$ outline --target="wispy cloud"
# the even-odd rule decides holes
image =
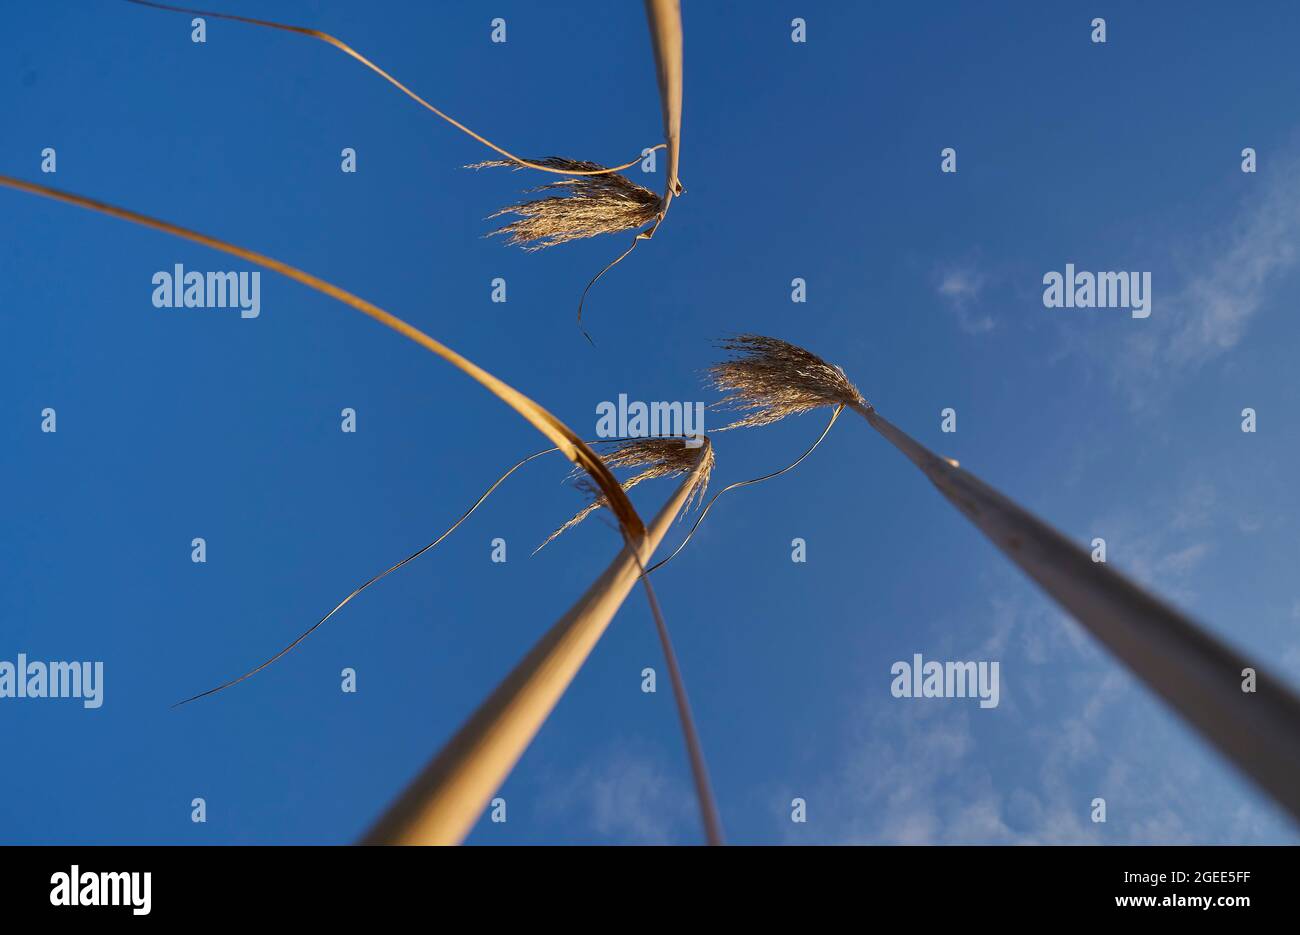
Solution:
[[[1242,794],[1239,780],[1126,672],[1110,661],[1057,648],[1046,665],[1035,666],[1013,649],[1003,659],[1004,695],[1019,695],[1019,703],[985,713],[941,701],[891,701],[865,708],[854,721],[846,757],[808,797],[809,827],[785,825],[787,840],[839,843],[929,844],[1113,844],[1296,843],[1296,835],[1278,812]],[[1031,598],[1024,603],[1017,628],[1043,624],[1053,611],[1036,606]],[[1105,799],[1106,822],[1092,821],[1093,802]]]
[[[1196,600],[1197,570],[1215,549],[1213,538],[1223,526],[1225,518],[1218,515],[1232,509],[1220,503],[1215,486],[1198,479],[1187,481],[1164,497],[1144,504],[1142,517],[1128,511],[1113,511],[1095,520],[1092,526],[1108,545],[1108,559],[1140,583],[1179,603],[1192,606]]]
[[[572,816],[597,835],[616,843],[639,844],[664,844],[687,841],[696,811],[691,789],[685,781],[672,773],[664,758],[653,752],[620,746],[586,763],[569,777],[558,777],[550,786],[550,808]]]
[[[1175,300],[1174,310],[1179,312],[1178,325],[1164,355],[1173,364],[1198,363],[1236,346],[1248,324],[1269,299],[1271,287],[1296,265],[1300,224],[1300,160],[1293,160],[1289,166],[1279,166],[1261,194],[1240,213],[1225,247],[1203,272],[1192,277]]]
[[[974,607],[955,637],[951,627],[919,648],[931,659],[998,659],[1002,667],[1002,705],[987,712],[945,700],[894,700],[877,692],[848,719],[839,764],[808,797],[809,829],[785,827],[788,840],[826,840],[841,843],[990,844],[1295,843],[1295,831],[1261,799],[1247,793],[1239,777],[1074,622],[1009,569],[1001,566],[990,573],[987,605]],[[1191,596],[1218,529],[1232,518],[1232,502],[1223,502],[1213,486],[1194,477],[1147,505],[1144,524],[1116,515],[1098,524],[1127,571],[1169,593]],[[1091,821],[1092,801],[1099,797],[1106,800],[1107,822]],[[1300,666],[1300,650],[1292,650],[1282,666]],[[883,684],[887,667],[876,663]]]
[[[978,334],[988,332],[997,326],[995,320],[987,314],[976,314],[973,310],[987,283],[987,277],[972,266],[968,264],[943,267],[937,273],[936,291],[956,313],[959,325],[967,334]]]
[[[1300,154],[1278,159],[1276,165],[1250,182],[1257,190],[1243,200],[1231,222],[1175,249],[1191,271],[1178,280],[1157,286],[1156,311],[1139,325],[1118,351],[1110,340],[1092,344],[1093,353],[1113,365],[1116,381],[1130,390],[1135,408],[1149,407],[1163,395],[1159,389],[1170,377],[1202,366],[1237,346],[1245,337],[1253,319],[1280,299],[1287,299],[1288,312],[1293,303],[1283,287],[1300,263]]]

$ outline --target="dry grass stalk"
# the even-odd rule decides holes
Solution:
[[[752,334],[741,334],[720,342],[719,347],[737,354],[733,359],[712,366],[707,372],[713,388],[727,395],[714,406],[746,413],[739,419],[716,431],[771,424],[787,417],[826,406],[852,407],[866,404],[858,390],[840,368],[797,346],[778,339]]]
[[[1224,643],[1194,621],[1104,563],[1095,562],[1087,550],[950,459],[938,456],[865,405],[855,409],[884,437],[920,469],[937,489],[1019,568],[1224,755],[1300,821],[1300,698],[1278,677]],[[1241,690],[1241,672],[1249,667],[1257,673],[1257,691],[1248,693]]]
[[[694,448],[686,447],[684,439],[676,437],[651,437],[604,443],[612,446],[612,450],[599,456],[610,469],[643,468],[639,472],[621,483],[622,490],[627,491],[645,481],[682,476],[699,468],[696,482],[683,506],[683,514],[699,504],[707,489],[715,461],[712,446],[707,444]],[[607,505],[606,497],[576,469],[571,476],[575,478],[575,486],[592,496],[591,501],[548,537],[535,551],[539,551],[560,535],[583,521],[593,512]]]
[[[674,195],[683,194],[678,172],[679,168],[683,82],[683,32],[679,0],[646,0],[645,4],[660,91],[662,114],[668,161],[663,209],[665,215]]]
[[[552,192],[549,197],[518,202],[489,215],[490,219],[517,214],[520,218],[492,232],[489,236],[504,235],[510,244],[534,251],[575,240],[640,228],[654,221],[659,211],[660,196],[617,173],[611,172],[605,174],[568,177],[527,191],[531,193]],[[591,172],[603,168],[596,163],[553,157],[535,161],[542,165],[567,171],[577,170]],[[524,164],[511,160],[492,160],[466,166],[475,169],[489,167],[524,168]]]
[[[627,543],[611,565],[568,612],[540,640],[400,796],[361,841],[367,844],[459,844],[553,709],[636,582],[650,585],[643,569],[695,487],[707,462],[704,456],[649,525],[645,538]],[[710,843],[721,842],[710,797],[700,795]],[[692,753],[693,765],[698,759],[698,751]]]
[[[854,410],[926,475],[931,484],[1016,565],[1224,755],[1293,815],[1300,820],[1300,698],[1285,684],[1170,605],[1127,579],[1031,512],[949,459],[940,457],[887,420],[860,396],[842,371],[801,348],[772,338],[743,334],[725,346],[742,353],[742,359],[713,367],[714,384],[733,393],[729,401],[753,414],[728,427],[766,424],[816,406],[838,404]],[[1248,693],[1240,691],[1241,672],[1249,667],[1257,673],[1257,691]]]
[[[46,186],[0,174],[0,185],[101,213],[213,248],[275,271],[363,313],[437,355],[485,387],[546,436],[570,460],[583,467],[609,501],[624,539],[624,549],[606,572],[521,664],[451,744],[457,749],[438,760],[454,772],[422,790],[434,800],[416,805],[422,819],[433,809],[448,821],[438,829],[407,827],[406,834],[457,843],[486,803],[486,796],[501,783],[538,730],[637,580],[642,581],[662,635],[666,633],[650,581],[643,569],[683,503],[697,485],[704,462],[687,478],[651,527],[647,528],[606,464],[570,428],[538,404],[471,361],[373,303],[302,270],[261,253],[142,214]],[[683,721],[710,843],[719,843],[717,814],[703,772],[703,757],[690,724]],[[684,686],[673,676],[680,707],[685,704]],[[408,802],[389,811],[400,822]],[[704,439],[705,457],[710,457],[708,439]]]
[[[652,217],[648,217],[628,248],[601,269],[584,288],[578,305],[577,322],[587,340],[594,346],[594,342],[581,324],[585,300],[592,287],[611,269],[623,261],[641,241],[652,239],[666,215],[674,197],[682,195],[685,191],[678,174],[680,151],[680,132],[682,101],[682,30],[679,0],[646,0],[645,6],[650,30],[660,90],[665,137],[663,147],[667,149],[667,166],[664,194],[655,207]]]
[[[645,526],[610,470],[576,433],[546,409],[508,384],[419,329],[382,308],[319,277],[264,254],[146,215],[82,196],[0,174],[0,185],[108,215],[194,242],[243,259],[281,274],[361,312],[440,357],[479,383],[541,432],[570,460],[587,471],[610,501],[625,538],[635,541],[645,537]]]

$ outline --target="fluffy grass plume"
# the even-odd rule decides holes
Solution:
[[[489,219],[517,214],[518,218],[488,235],[504,235],[509,243],[533,251],[579,239],[640,228],[654,221],[660,210],[660,196],[615,172],[608,174],[567,177],[527,191],[531,193],[552,193],[547,197],[515,203],[492,214]],[[536,160],[541,165],[565,171],[596,171],[604,169],[600,164],[555,157]],[[525,167],[514,160],[492,160],[471,165],[466,168],[504,167],[516,169]]]
[[[740,334],[723,341],[717,346],[733,353],[732,359],[714,365],[707,370],[711,386],[725,395],[714,407],[739,411],[742,417],[715,431],[771,424],[792,415],[827,406],[864,406],[868,405],[842,369],[797,346],[781,340],[754,334]]]
[[[625,492],[645,481],[683,476],[695,469],[703,452],[704,462],[697,481],[683,505],[683,515],[701,501],[707,489],[715,460],[712,446],[688,448],[682,438],[652,437],[605,443],[612,446],[611,450],[599,456],[610,469],[642,468],[639,472],[621,483]],[[592,497],[591,501],[563,525],[557,529],[538,547],[538,551],[560,535],[585,520],[589,515],[607,504],[607,498],[580,471],[573,471],[574,485]]]

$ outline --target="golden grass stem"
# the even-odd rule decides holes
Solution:
[[[679,0],[644,0],[651,35],[660,92],[664,130],[668,159],[665,194],[660,217],[666,213],[674,195],[680,193],[679,167],[683,87],[683,32]]]
[[[585,469],[606,497],[626,539],[636,541],[644,537],[645,527],[619,483],[604,462],[566,425],[543,407],[490,373],[427,334],[371,302],[320,278],[269,256],[162,220],[86,197],[0,174],[0,185],[94,211],[167,233],[236,256],[277,272],[363,313],[437,355],[481,384],[535,427],[572,461]]]
[[[687,476],[650,525],[644,539],[625,543],[617,557],[575,605],[540,639],[361,840],[367,844],[459,844],[548,717],[637,581],[649,582],[641,572],[691,494],[705,461],[703,455],[696,470]]]
[[[1104,563],[1094,562],[1089,554],[1064,535],[958,465],[935,454],[884,418],[868,404],[850,406],[922,471],[936,488],[1012,561],[1079,622],[1143,682],[1296,818],[1300,821],[1300,700],[1285,683],[1225,644],[1196,623]],[[1242,690],[1246,669],[1256,672],[1256,691]]]
[[[544,408],[458,353],[378,306],[320,278],[261,253],[127,209],[1,174],[0,185],[111,216],[195,242],[274,270],[367,315],[432,352],[476,380],[532,424],[574,463],[587,471],[618,520],[625,544],[622,555],[632,555],[638,572],[630,581],[642,580],[657,616],[658,609],[649,580],[639,573],[644,564],[642,550],[648,560],[707,463],[703,456],[696,470],[687,478],[674,501],[676,509],[657,518],[653,542],[623,489],[604,462],[570,428]],[[622,578],[615,575],[608,586],[609,596],[596,595],[589,613],[595,620],[608,611],[591,640],[592,646],[623,601],[631,584],[615,599],[611,596],[621,588]],[[490,773],[501,759],[490,751],[487,762],[469,765],[476,774]],[[712,803],[700,802],[707,815]],[[688,747],[693,743],[693,735],[687,734]],[[574,627],[576,633],[585,634],[583,627]],[[510,736],[509,730],[498,736]]]
[[[648,574],[638,555],[638,566],[669,671],[672,688],[690,764],[706,840],[710,846],[720,846],[724,843],[721,822],[688,698],[675,651],[655,593],[649,582]]]

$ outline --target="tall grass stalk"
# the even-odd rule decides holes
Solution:
[[[577,323],[584,336],[594,347],[594,341],[582,326],[582,317],[586,298],[592,288],[603,276],[629,256],[641,241],[652,239],[666,215],[674,197],[684,193],[679,174],[683,85],[683,34],[679,0],[644,0],[652,43],[660,92],[667,160],[665,189],[648,227],[638,232],[628,247],[596,273],[581,292],[577,313]]]
[[[1153,691],[1300,821],[1300,699],[1283,681],[1227,645],[1179,611],[1103,563],[1093,562],[1089,553],[1043,521],[951,460],[939,457],[883,417],[868,404],[851,407],[924,473],[931,483],[998,548]],[[1256,672],[1256,691],[1244,692],[1242,682],[1248,668]]]
[[[846,406],[862,416],[882,437],[904,454],[969,521],[1141,680],[1295,817],[1300,820],[1300,700],[1287,684],[1210,634],[1206,629],[1104,563],[1093,562],[1089,553],[1023,507],[950,460],[937,455],[876,412],[841,370],[802,348],[777,339],[746,333],[723,344],[739,355],[710,369],[716,386],[731,394],[724,402],[747,413],[730,427],[768,424],[792,414],[826,406]],[[1248,693],[1241,688],[1246,668],[1256,672],[1256,690]]]
[[[706,459],[702,456],[696,469],[688,475],[649,526],[644,540],[626,543],[614,561],[580,599],[532,648],[361,840],[368,844],[456,844],[461,842],[560,699],[638,579],[648,585],[643,569],[701,479]],[[697,773],[697,789],[702,789],[702,808],[707,826],[717,827],[716,811],[707,792],[707,778]]]
[[[642,580],[661,633],[666,634],[650,582],[643,572],[644,563],[654,552],[676,508],[664,522],[657,518],[652,545],[647,529],[607,465],[576,433],[544,408],[482,368],[386,310],[316,276],[264,254],[164,221],[79,195],[0,174],[0,185],[114,217],[222,251],[280,273],[363,313],[441,357],[485,387],[551,440],[558,450],[586,471],[616,518],[624,540],[623,555],[630,555],[637,571],[632,580]],[[582,636],[591,626],[587,621],[603,619],[595,636],[604,629],[631,587],[623,588],[623,574],[608,575],[588,592],[576,611],[573,632]],[[463,764],[473,775],[488,775],[506,759],[512,766],[522,748],[511,757],[499,744],[516,742],[520,735],[515,728],[490,732],[497,742],[481,749],[484,762]],[[707,461],[702,456],[698,467],[681,487],[680,500],[673,498],[677,510],[699,480]],[[694,768],[702,762],[692,724],[684,723]],[[700,800],[707,827],[716,827],[716,808],[710,798]],[[685,703],[684,687],[680,686],[674,662],[672,666],[680,705]],[[461,814],[475,806],[462,800],[458,805]],[[445,796],[439,800],[445,804],[458,798]],[[707,782],[702,785],[696,786],[707,792]],[[519,719],[507,719],[517,727]]]
[[[660,221],[667,211],[673,197],[682,193],[679,172],[683,89],[683,32],[679,0],[644,0],[650,30],[660,92],[664,131],[668,162]]]

